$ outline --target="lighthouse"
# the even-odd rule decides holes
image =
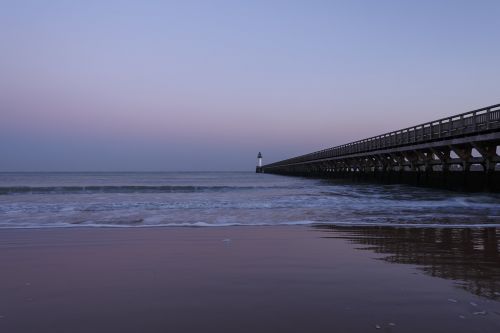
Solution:
[[[259,152],[257,158],[257,162],[256,173],[261,173],[263,172],[262,167],[262,156],[261,152]]]

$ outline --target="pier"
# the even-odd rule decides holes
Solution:
[[[500,103],[483,108],[364,139],[291,158],[262,166],[261,171],[265,173],[299,176],[329,178],[345,178],[358,181],[382,181],[386,183],[407,183],[415,185],[432,186],[456,189],[500,191],[500,159],[498,148],[500,141]]]

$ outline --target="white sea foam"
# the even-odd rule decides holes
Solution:
[[[245,223],[231,222],[214,224],[205,222],[180,223],[156,224],[116,224],[94,223],[90,222],[81,224],[54,223],[48,224],[20,224],[8,226],[0,226],[0,229],[29,229],[52,228],[79,228],[83,227],[100,228],[135,228],[168,227],[250,227],[295,226],[320,225],[344,227],[369,227],[414,228],[440,228],[444,229],[449,228],[457,229],[472,228],[500,228],[500,223],[484,224],[455,224],[417,223],[397,224],[399,223],[381,223],[343,222],[291,221],[286,222],[277,222],[269,223],[261,222]]]

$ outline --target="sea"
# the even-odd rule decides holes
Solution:
[[[90,173],[0,173],[0,228],[117,227],[204,227],[302,225],[374,226],[439,227],[500,227],[500,195],[489,193],[465,193],[400,185],[367,184],[361,183],[352,184],[336,181],[243,172],[136,172]]]

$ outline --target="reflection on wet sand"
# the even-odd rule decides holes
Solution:
[[[339,238],[346,239],[355,244],[364,245],[360,250],[370,250],[385,256],[380,259],[392,263],[417,265],[426,274],[436,277],[454,280],[457,286],[477,295],[496,300],[500,299],[500,229],[496,228],[405,228],[383,227],[358,227],[318,226],[316,227],[332,233],[324,238]]]

